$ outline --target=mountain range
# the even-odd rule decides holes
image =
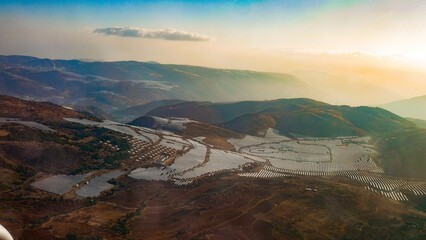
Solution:
[[[42,59],[25,56],[0,56],[0,94],[4,94],[41,101],[49,101],[64,105],[92,105],[105,111],[109,112],[157,100],[170,99],[219,101],[235,101],[245,99],[256,99],[261,100],[282,97],[295,97],[301,94],[307,95],[315,95],[316,90],[304,82],[291,75],[276,73],[267,73],[239,70],[216,69],[182,65],[169,65],[147,62],[126,61],[118,62],[85,62],[77,60],[60,60]]]
[[[113,62],[44,59],[27,56],[0,56],[0,94],[4,94],[37,101],[47,101],[79,109],[92,109],[94,113],[99,112],[109,113],[159,100],[176,99],[191,101],[228,102],[250,100],[268,100],[282,98],[310,98],[332,103],[357,105],[380,104],[392,101],[401,97],[378,86],[368,83],[355,77],[337,76],[319,72],[294,72],[290,74],[248,71],[244,70],[220,69],[185,65],[161,64],[154,62],[121,61]],[[358,89],[362,89],[363,95],[359,94]]]

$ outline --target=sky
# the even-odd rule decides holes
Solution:
[[[27,55],[59,59],[92,59],[108,61],[126,60],[155,61],[162,63],[187,64],[221,68],[229,68],[276,72],[315,71],[325,72],[337,75],[354,74],[380,85],[405,97],[423,94],[417,84],[425,84],[426,75],[422,69],[426,62],[426,0],[316,0],[226,1],[90,1],[73,0],[57,1],[0,1],[0,55]]]

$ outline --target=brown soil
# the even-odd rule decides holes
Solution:
[[[0,142],[0,155],[4,156],[5,158],[12,159],[22,164],[28,165],[40,170],[47,171],[66,171],[78,167],[79,163],[79,158],[77,150],[60,144],[33,142]]]
[[[426,215],[407,206],[366,190],[361,186],[343,178],[323,178],[305,177],[274,179],[263,179],[245,178],[224,174],[203,179],[191,186],[177,187],[169,183],[152,181],[138,181],[127,178],[121,179],[124,186],[109,194],[105,195],[91,206],[84,205],[87,200],[79,201],[62,200],[55,202],[43,200],[31,201],[24,205],[24,201],[13,202],[2,203],[2,207],[15,210],[8,210],[1,215],[0,219],[8,219],[6,225],[16,234],[23,236],[31,232],[40,236],[50,232],[49,239],[55,236],[60,237],[72,232],[83,236],[87,235],[100,236],[104,239],[343,239],[420,239],[425,236]],[[128,218],[126,224],[130,230],[129,234],[123,235],[113,231],[116,221],[139,208],[141,213]],[[29,219],[44,219],[43,224],[30,227],[25,222]],[[317,186],[318,192],[306,191],[306,186]],[[49,215],[53,217],[42,218]]]
[[[64,226],[75,224],[84,229],[89,229],[104,226],[113,225],[116,220],[131,212],[135,210],[135,209],[121,207],[111,203],[103,202],[99,202],[92,206],[79,209],[70,213],[59,215],[51,219],[47,222],[43,224],[43,228],[44,227],[55,229],[52,232],[54,235],[63,236],[69,233],[69,229]]]
[[[21,118],[27,120],[37,120],[43,122],[59,121],[63,121],[63,117],[69,117],[80,118],[84,117],[84,115],[51,103],[41,102],[27,101],[12,97],[8,96],[0,95],[0,116],[5,117],[17,118]]]
[[[218,137],[210,136],[212,137],[207,137],[202,141],[213,146],[217,148],[226,150],[235,151],[235,149],[233,145],[228,142],[226,138]]]

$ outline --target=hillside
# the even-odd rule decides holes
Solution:
[[[123,135],[108,129],[91,126],[83,127],[81,125],[64,121],[64,117],[75,118],[88,118],[87,116],[51,103],[28,101],[6,96],[0,96],[0,199],[15,198],[32,191],[29,185],[37,176],[49,174],[62,174],[79,173],[94,169],[117,168],[118,162],[127,156],[127,150],[129,146]],[[109,146],[101,143],[101,141],[108,141],[120,147],[120,151],[114,150]]]
[[[280,131],[280,133],[287,135],[298,134],[296,135],[327,137],[348,136],[379,135],[399,129],[413,126],[412,123],[398,116],[379,108],[338,106],[329,105],[320,107],[312,106],[295,105],[287,108],[276,108],[253,114],[247,114],[224,123],[224,127],[240,132],[255,134],[264,132],[269,128],[274,128]]]
[[[406,119],[412,122],[418,127],[422,128],[426,128],[426,120],[416,119],[410,118],[408,118]]]
[[[421,119],[426,120],[426,94],[425,96],[421,96],[413,98],[397,101],[386,104],[379,106],[394,113],[404,117],[411,118]]]
[[[184,119],[169,119],[157,117],[146,116],[142,116],[134,120],[129,123],[131,125],[149,128],[154,129],[160,129],[170,131],[183,136],[185,138],[189,138],[202,137],[204,142],[211,145],[221,149],[232,150],[236,150],[229,142],[225,141],[230,138],[234,138],[238,139],[243,138],[242,134],[210,124],[194,121],[188,121]]]
[[[232,103],[224,103],[190,102],[157,108],[146,114],[148,115],[166,117],[185,117],[199,121],[215,124],[244,134],[261,135],[269,128],[275,128],[285,135],[299,135],[328,137],[348,135],[377,135],[408,127],[413,127],[414,124],[405,119],[380,108],[339,106],[332,105],[308,99],[280,99],[271,101],[251,101]]]
[[[120,110],[112,112],[111,114],[113,119],[117,121],[125,123],[144,115],[150,111],[156,108],[163,106],[172,105],[184,102],[184,100],[170,99],[166,99],[168,100],[163,100],[153,101],[145,104],[134,106]]]
[[[399,176],[421,178],[426,179],[426,129],[406,129],[387,134],[382,137],[377,144],[381,157],[381,164],[387,174]]]
[[[59,92],[51,88],[47,85],[12,73],[0,70],[0,94],[4,94],[25,97],[30,95],[34,98],[38,98],[40,99],[46,96],[53,95],[58,95]]]
[[[62,121],[66,117],[77,118],[81,118],[85,117],[84,115],[57,105],[47,102],[42,102],[28,101],[8,96],[0,95],[0,117],[15,118],[20,118],[24,120],[41,121],[41,122],[52,121]]]
[[[309,99],[299,98],[293,99],[281,99],[266,101],[247,101],[223,103],[199,102],[188,102],[156,108],[146,114],[147,115],[166,117],[174,116],[175,117],[186,117],[203,122],[216,124],[225,122],[248,113],[256,113],[264,111],[268,109],[298,105],[323,106],[328,105],[325,103]]]

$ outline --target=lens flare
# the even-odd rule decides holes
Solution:
[[[13,240],[13,239],[9,232],[0,224],[0,240]]]

